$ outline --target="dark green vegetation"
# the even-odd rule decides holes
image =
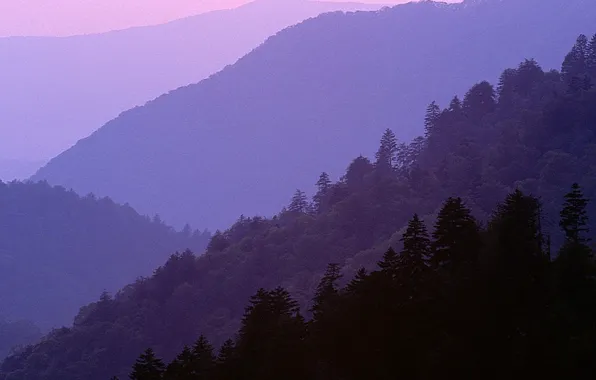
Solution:
[[[116,290],[139,277],[148,275],[168,257],[163,253],[190,248],[201,254],[207,243],[210,235],[188,230],[177,232],[164,224],[157,217],[152,220],[140,215],[130,207],[118,205],[106,198],[98,199],[92,196],[81,198],[73,192],[44,184],[0,183],[0,315],[15,321],[23,319],[32,321],[44,330],[70,323],[81,306],[94,300],[105,290]]]
[[[261,289],[251,298],[235,340],[226,341],[216,357],[213,348],[202,335],[192,348],[186,346],[167,367],[150,348],[140,356],[130,372],[130,380],[261,379],[265,380],[338,379],[495,379],[510,378],[571,379],[593,379],[596,374],[596,263],[589,245],[585,200],[578,185],[574,185],[572,191],[566,195],[560,222],[565,240],[556,260],[551,260],[548,242],[541,228],[540,200],[516,190],[499,204],[486,228],[480,227],[460,198],[449,198],[442,206],[431,233],[417,215],[413,216],[401,238],[402,248],[399,253],[390,248],[378,263],[376,270],[369,274],[362,268],[346,286],[340,287],[340,267],[336,264],[329,265],[315,292],[311,305],[312,319],[307,322],[301,314],[297,303],[283,287],[268,291]]]
[[[42,335],[38,327],[31,323],[32,322],[24,321],[11,322],[4,320],[0,315],[0,361],[10,353],[13,348],[35,343]]]
[[[125,112],[48,163],[32,178],[73,189],[80,194],[91,192],[130,204],[142,214],[160,214],[167,222],[180,227],[186,222],[211,230],[228,228],[240,214],[271,217],[281,209],[294,189],[314,190],[313,181],[323,168],[335,179],[344,173],[346,163],[360,154],[370,156],[375,152],[378,136],[387,128],[392,128],[400,139],[409,140],[420,134],[426,105],[433,100],[446,105],[454,94],[464,94],[471,84],[480,79],[495,81],[503,70],[526,58],[536,58],[547,70],[559,66],[561,58],[580,33],[592,32],[596,18],[596,0],[467,0],[457,4],[444,4],[425,1],[400,5],[377,12],[337,13],[325,14],[284,30],[229,67],[201,82],[175,90],[144,105]]]
[[[439,231],[431,240],[432,264],[441,268],[436,275],[445,288],[435,285],[423,292],[421,304],[405,302],[412,311],[398,318],[395,327],[403,327],[403,341],[394,346],[405,371],[416,371],[427,366],[410,358],[422,358],[445,364],[444,371],[458,371],[455,365],[471,363],[470,371],[495,356],[487,375],[519,366],[518,359],[534,363],[543,343],[534,339],[548,326],[561,326],[563,336],[545,337],[545,347],[561,339],[581,357],[588,338],[583,314],[574,312],[586,298],[582,295],[576,303],[560,293],[578,286],[571,281],[551,279],[556,274],[562,277],[579,270],[574,260],[560,259],[555,266],[548,258],[549,240],[552,256],[570,246],[558,227],[564,198],[572,182],[582,183],[585,197],[596,199],[596,89],[590,83],[596,76],[596,39],[580,38],[559,72],[545,72],[532,60],[504,72],[496,89],[484,81],[472,87],[463,100],[453,99],[445,110],[431,104],[426,116],[426,135],[404,146],[387,130],[374,161],[358,156],[335,184],[324,174],[317,182],[318,190],[312,202],[298,190],[287,208],[272,219],[242,217],[229,229],[213,236],[206,255],[197,258],[189,253],[175,255],[151,277],[126,287],[112,299],[106,296],[83,310],[72,328],[57,330],[45,337],[43,342],[7,359],[0,369],[0,379],[104,380],[115,374],[126,378],[137,355],[149,346],[168,362],[202,333],[218,346],[240,329],[253,338],[254,330],[246,331],[247,321],[242,325],[245,301],[259,289],[285,288],[305,311],[328,263],[338,263],[346,279],[355,275],[362,266],[371,271],[390,245],[398,252],[408,248],[400,241],[404,227],[415,212],[425,221],[442,220],[445,213],[467,219],[466,226],[474,226],[457,202],[448,203],[441,213],[442,203],[449,197],[460,196],[477,220],[494,221],[478,232],[472,228],[454,232],[460,245],[455,251],[462,265],[450,265],[450,236]],[[356,322],[346,319],[347,326],[335,323],[321,336],[337,337],[341,350],[350,350],[348,364],[386,363],[380,335],[368,346],[349,345],[349,339],[382,332],[374,328],[390,323],[381,320]],[[403,288],[377,294],[379,274],[369,277],[360,272],[358,278],[373,289],[362,298],[342,297],[340,313],[358,315],[357,310],[370,310],[363,318],[376,318],[385,306],[400,305],[377,297],[402,297]],[[431,315],[418,309],[430,305],[427,296],[442,300],[433,307],[457,311],[466,318],[461,326],[449,319],[434,327],[410,315]],[[282,334],[302,334],[300,317],[286,303]],[[485,354],[471,349],[471,360],[457,354],[483,338],[495,343]],[[255,311],[264,299],[287,299],[282,290],[258,293],[254,299]],[[285,356],[290,347],[273,349],[267,337],[263,350]],[[522,194],[539,195],[543,208],[540,219],[535,199]],[[543,361],[565,365],[556,358],[558,347]],[[387,254],[385,267],[399,258]],[[587,215],[596,215],[593,203],[587,206]],[[325,357],[335,346],[319,356],[327,361],[337,359]],[[523,305],[536,294],[535,304]],[[564,229],[575,228],[571,218]],[[581,332],[568,332],[575,325]],[[344,334],[346,326],[354,329]]]

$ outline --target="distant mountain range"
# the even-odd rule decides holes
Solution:
[[[178,233],[157,218],[153,220],[140,215],[128,206],[118,205],[108,199],[100,199],[90,196],[82,198],[62,188],[53,188],[46,184],[25,184],[17,182],[6,184],[0,183],[0,315],[10,320],[29,320],[45,330],[54,327],[70,324],[82,304],[97,300],[103,291],[112,292],[141,276],[149,276],[173,251],[191,249],[202,252],[211,236],[207,233],[187,230]]]
[[[484,77],[495,81],[502,70],[527,58],[537,58],[546,69],[560,68],[560,59],[579,33],[589,33],[596,18],[596,2],[584,0],[492,0],[451,4],[425,2],[402,5],[376,12],[340,13],[325,14],[282,31],[233,65],[202,82],[175,90],[143,106],[129,110],[51,161],[32,178],[73,188],[78,192],[108,195],[121,202],[128,202],[142,213],[158,213],[168,222],[178,225],[189,222],[202,228],[226,227],[240,215],[270,215],[285,205],[296,188],[310,190],[321,169],[336,177],[343,172],[345,163],[357,154],[371,154],[382,132],[387,126],[395,129],[401,139],[409,139],[420,132],[425,108],[433,99],[445,106],[455,92],[461,94],[471,85]]]
[[[0,38],[0,110],[0,159],[25,158],[32,160],[46,160],[66,149],[123,111],[152,99],[169,90],[201,80],[237,60],[277,31],[324,12],[339,10],[376,9],[381,6],[346,3],[287,0],[283,1],[259,0],[235,9],[211,12],[161,25],[135,28],[100,34],[59,38],[49,37],[16,37]],[[10,168],[5,161],[0,168]]]

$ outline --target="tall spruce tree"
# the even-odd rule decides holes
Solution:
[[[313,314],[313,320],[316,321],[320,320],[326,311],[332,309],[339,296],[339,288],[337,282],[342,277],[339,264],[335,263],[328,264],[328,265],[326,270],[316,289],[311,310]]]
[[[187,346],[185,346],[180,354],[168,365],[164,374],[164,378],[168,380],[182,380],[191,379],[194,373],[193,371],[194,357],[192,350]]]
[[[161,380],[165,371],[165,366],[162,360],[156,357],[155,352],[150,348],[149,348],[142,353],[135,363],[132,371],[129,376],[130,380]]]
[[[330,193],[332,183],[327,173],[323,172],[320,176],[316,184],[317,188],[317,192],[313,198],[315,211],[319,213],[326,211],[327,207],[327,203],[329,196],[329,191]]]
[[[425,136],[427,138],[432,135],[436,127],[437,121],[440,116],[441,112],[440,108],[434,100],[427,108],[424,120]]]
[[[397,154],[398,146],[397,139],[393,131],[389,129],[386,129],[382,136],[379,148],[376,154],[376,159],[375,168],[385,171],[389,171],[395,168],[397,160]]]
[[[298,189],[294,194],[288,207],[288,211],[294,213],[306,213],[310,210],[308,199],[305,193]]]
[[[587,64],[586,60],[588,56],[589,46],[587,37],[582,34],[577,39],[575,44],[564,60],[561,71],[562,74],[567,83],[571,83],[574,78],[582,78],[587,72]]]
[[[480,229],[470,210],[466,208],[461,198],[456,198],[450,197],[443,205],[438,215],[432,236],[433,240],[431,245],[432,255],[431,262],[435,268],[444,268],[450,271],[456,269],[463,264],[472,264],[476,261],[479,254],[481,244]]]
[[[426,226],[416,213],[412,218],[409,222],[405,232],[400,240],[404,244],[398,259],[398,267],[404,278],[410,281],[419,281],[428,268],[428,263],[430,252],[430,241]]]

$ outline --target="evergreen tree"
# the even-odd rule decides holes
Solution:
[[[578,38],[571,51],[566,56],[562,65],[561,73],[567,82],[570,84],[573,78],[582,78],[587,72],[587,61],[589,48],[588,44],[588,40],[586,36],[582,34]]]
[[[182,351],[167,367],[164,376],[165,379],[170,380],[182,380],[191,379],[194,373],[193,368],[194,361],[195,359],[193,353],[189,347],[185,346]]]
[[[315,293],[311,310],[313,314],[313,319],[316,321],[320,320],[326,309],[332,308],[335,301],[339,295],[337,281],[342,277],[339,264],[333,263],[328,265],[324,275],[318,285]]]
[[[401,253],[398,259],[399,263],[399,269],[403,274],[407,280],[415,281],[419,280],[428,267],[427,263],[430,255],[430,241],[425,224],[420,219],[416,213],[409,222],[405,232],[400,240],[404,244]]]
[[[496,105],[494,89],[490,83],[484,81],[475,85],[466,93],[463,104],[463,108],[466,114],[471,120],[473,122],[478,122],[486,115],[493,112]]]
[[[320,176],[316,184],[317,188],[317,192],[313,198],[314,204],[315,209],[317,213],[323,213],[326,209],[326,205],[331,187],[332,183],[327,173],[323,172]]]
[[[307,213],[310,209],[308,199],[305,193],[300,190],[296,190],[295,194],[294,194],[288,207],[288,211],[292,213]]]
[[[228,237],[218,229],[213,235],[207,247],[207,252],[221,252],[228,248],[230,244]]]
[[[238,373],[237,362],[236,349],[233,340],[227,339],[220,348],[216,361],[215,373],[214,378],[218,380],[230,380],[240,378],[241,374]]]
[[[397,156],[397,152],[398,146],[396,137],[394,133],[390,129],[386,129],[382,137],[380,142],[380,146],[376,154],[376,168],[384,171],[388,171],[396,166]]]
[[[587,67],[587,71],[593,81],[596,81],[596,34],[595,34],[590,41],[588,48],[587,61],[586,63]]]
[[[130,380],[161,380],[165,371],[165,366],[162,360],[156,357],[154,351],[149,347],[145,352],[141,354],[134,364],[133,369],[129,376]]]
[[[573,244],[575,245],[587,243],[589,240],[586,236],[589,231],[587,225],[588,219],[586,209],[588,204],[588,200],[584,198],[583,194],[579,185],[576,182],[569,193],[565,195],[565,201],[564,206],[560,214],[560,226],[564,232],[567,243]]]
[[[197,380],[208,379],[211,377],[216,363],[216,358],[214,355],[213,348],[204,335],[201,335],[193,347],[192,354],[192,378]]]
[[[382,272],[391,273],[395,272],[399,266],[399,260],[400,256],[391,246],[383,256],[382,260],[377,263],[378,267],[380,268]]]
[[[433,132],[436,127],[436,123],[441,113],[440,107],[439,107],[434,100],[427,108],[424,121],[425,135],[427,138],[432,135]]]
[[[366,177],[373,171],[374,167],[367,157],[362,156],[355,158],[349,166],[343,179],[344,179],[349,188],[351,188],[354,192],[364,187]]]
[[[449,107],[449,111],[456,113],[457,113],[461,112],[462,108],[462,104],[461,101],[458,96],[455,96],[451,101]]]
[[[476,261],[479,253],[481,242],[479,226],[468,208],[466,208],[461,198],[451,198],[445,202],[438,215],[432,236],[433,240],[432,245],[432,262],[434,267],[452,270],[465,263],[472,264]]]

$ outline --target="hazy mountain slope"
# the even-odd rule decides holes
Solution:
[[[579,33],[589,31],[596,16],[596,2],[581,0],[506,0],[457,5],[425,3],[403,5],[377,12],[326,14],[283,31],[232,66],[198,84],[176,90],[141,107],[128,111],[53,160],[33,177],[70,187],[82,193],[91,191],[127,201],[143,212],[158,212],[169,222],[179,225],[187,221],[210,228],[227,226],[240,215],[271,214],[279,209],[296,188],[308,189],[319,171],[324,168],[334,176],[341,174],[346,161],[359,154],[372,152],[381,131],[388,127],[395,129],[400,137],[409,138],[420,132],[422,116],[427,104],[434,100],[444,104],[454,92],[462,93],[468,85],[481,78],[496,78],[503,69],[527,57],[539,59],[546,68],[559,68],[561,56]]]
[[[150,278],[127,286],[112,299],[107,298],[83,308],[72,328],[52,332],[41,342],[6,360],[0,367],[0,379],[101,380],[117,374],[125,379],[139,352],[153,346],[159,355],[170,361],[186,343],[191,344],[203,333],[217,345],[234,334],[244,314],[247,299],[261,287],[271,289],[281,285],[287,288],[306,310],[327,263],[337,263],[343,267],[346,281],[361,267],[374,268],[390,244],[399,251],[401,233],[396,233],[416,211],[430,228],[443,201],[450,196],[460,196],[480,220],[486,222],[496,203],[515,188],[540,197],[543,207],[542,232],[551,241],[552,253],[556,251],[563,235],[558,223],[563,196],[575,180],[580,183],[587,198],[596,200],[596,88],[583,79],[585,75],[596,79],[596,48],[590,56],[591,67],[586,70],[580,59],[567,59],[566,73],[544,72],[535,61],[527,61],[504,73],[498,87],[485,82],[472,86],[462,102],[431,113],[428,136],[394,152],[389,144],[381,144],[379,160],[372,162],[363,157],[356,158],[348,167],[343,180],[333,183],[322,178],[314,207],[307,207],[309,200],[301,196],[295,197],[286,211],[273,218],[242,218],[223,233],[214,235],[206,254],[198,258],[188,253],[174,256]],[[587,212],[595,226],[596,202],[591,202]],[[510,340],[504,352],[509,356]],[[391,131],[384,133],[390,141]]]
[[[70,323],[81,305],[97,299],[103,290],[113,291],[141,276],[146,276],[174,250],[182,250],[193,247],[201,252],[209,237],[198,232],[191,236],[191,231],[176,232],[160,222],[141,216],[130,207],[117,205],[108,199],[82,198],[61,188],[52,188],[46,184],[28,184],[16,183],[4,184],[0,182],[0,314],[12,320],[28,319],[45,329]]]
[[[108,33],[61,38],[41,37],[0,38],[0,159],[40,160],[53,157],[125,110],[145,102],[169,90],[198,81],[234,62],[277,31],[323,12],[344,9],[375,9],[380,6],[362,5],[354,3],[326,3],[290,0],[258,0],[237,9],[213,12],[157,26],[143,27]]]

